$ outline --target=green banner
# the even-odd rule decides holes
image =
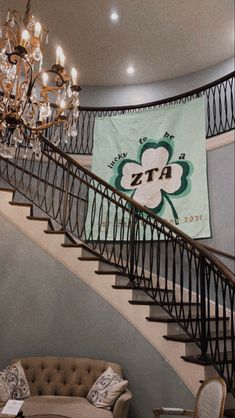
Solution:
[[[200,98],[187,103],[158,109],[108,117],[95,118],[94,145],[92,165],[92,171],[97,175],[144,206],[171,223],[193,238],[207,238],[211,236],[210,226],[206,160],[205,117],[204,100]],[[105,239],[113,239],[108,232]],[[99,221],[94,219],[93,226]],[[108,215],[112,221],[112,216]]]

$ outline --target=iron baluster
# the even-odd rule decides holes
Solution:
[[[207,328],[206,307],[206,261],[204,255],[200,254],[199,258],[200,268],[200,313],[201,333],[200,337],[201,343],[201,352],[202,356],[205,356],[207,352],[207,347],[208,343],[207,338]]]
[[[70,168],[70,162],[68,162],[67,167],[66,175],[65,180],[65,186],[63,202],[63,212],[61,226],[62,224],[62,229],[65,229],[66,227],[66,221],[67,211],[69,195],[68,193],[69,191],[69,186]]]
[[[135,205],[132,206],[131,215],[131,221],[130,240],[130,268],[129,272],[130,276],[130,283],[134,284],[134,273],[135,255],[135,235],[136,209]]]

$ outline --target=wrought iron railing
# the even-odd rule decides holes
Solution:
[[[77,163],[47,140],[42,138],[42,155],[38,161],[33,154],[27,154],[22,158],[20,147],[15,149],[15,159],[5,159],[0,156],[0,176],[36,206],[46,213],[64,230],[68,231],[76,238],[82,241],[103,259],[107,260],[122,272],[128,275],[134,287],[140,287],[168,313],[196,343],[201,350],[202,358],[210,361],[221,376],[226,380],[229,390],[234,392],[235,350],[234,325],[235,279],[231,271],[202,246],[176,228],[130,198],[119,192],[104,181]]]
[[[150,109],[155,109],[167,106],[181,103],[185,103],[197,97],[205,97],[205,103],[206,137],[208,138],[226,132],[235,128],[234,99],[234,85],[235,71],[211,83],[199,88],[177,96],[149,103],[132,106],[126,106],[105,108],[91,107],[80,107],[80,112],[78,120],[77,127],[74,131],[74,136],[68,136],[64,127],[49,129],[47,133],[47,138],[53,141],[55,137],[61,138],[61,142],[57,144],[61,150],[67,153],[80,154],[92,154],[93,146],[93,139],[95,118],[111,116],[122,114],[140,112]],[[55,129],[57,130],[55,135]]]

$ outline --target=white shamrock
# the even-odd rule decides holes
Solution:
[[[164,191],[171,194],[176,192],[181,186],[181,179],[183,172],[182,166],[176,163],[167,164],[169,153],[167,149],[163,147],[155,148],[145,150],[142,156],[142,165],[137,163],[130,162],[125,164],[122,172],[121,185],[124,189],[135,190],[133,197],[137,202],[151,209],[156,208],[161,203],[162,197],[162,191]],[[168,168],[168,172],[170,172],[170,177],[166,176],[167,166]]]

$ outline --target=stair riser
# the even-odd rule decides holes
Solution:
[[[147,301],[152,301],[153,299],[149,296],[142,290],[133,290],[132,293],[132,300],[136,301],[140,300]]]
[[[134,300],[153,301],[154,299],[150,296],[143,290],[133,290],[133,295],[132,300]],[[161,301],[160,300],[160,295],[157,294],[156,299],[157,302]],[[164,296],[164,292],[162,290],[161,294],[161,298],[162,300]],[[166,297],[168,296],[165,296],[165,300],[167,301]],[[151,294],[151,289],[150,292],[149,290],[150,294]],[[147,286],[146,289],[147,291]]]
[[[83,247],[80,248],[81,256],[84,257],[90,257],[94,256],[94,253],[92,251],[88,251],[90,250]]]
[[[107,271],[114,271],[115,269],[115,267],[109,264],[102,261],[99,261],[98,264],[98,270]]]
[[[176,323],[169,323],[167,327],[167,335],[169,336],[171,335],[184,334],[184,330],[182,333],[182,328]],[[210,324],[210,328],[211,332],[214,332],[215,330],[216,324],[215,326],[215,321],[211,321]],[[223,326],[222,321],[219,321],[219,330],[221,331],[223,330]],[[193,323],[193,329],[195,329],[196,323]],[[191,329],[189,326],[189,333]],[[230,348],[230,345],[229,346]]]
[[[198,346],[194,343],[188,343],[183,345],[185,346],[184,348],[185,356],[196,355],[200,355],[201,352]]]
[[[125,276],[117,275],[115,277],[115,285],[120,286],[126,285],[128,284],[130,280],[129,277]]]
[[[192,315],[196,315],[197,311],[197,307],[196,306],[192,306],[189,310],[189,307],[185,305],[181,311],[179,306],[177,306],[177,308],[172,310],[173,315],[174,314],[177,313],[183,317],[187,318],[190,310],[190,311]],[[156,316],[158,317],[162,310],[159,306],[151,306],[150,309],[150,316]],[[171,309],[171,306],[166,306],[166,309]],[[166,312],[164,310],[164,312],[166,316]]]

